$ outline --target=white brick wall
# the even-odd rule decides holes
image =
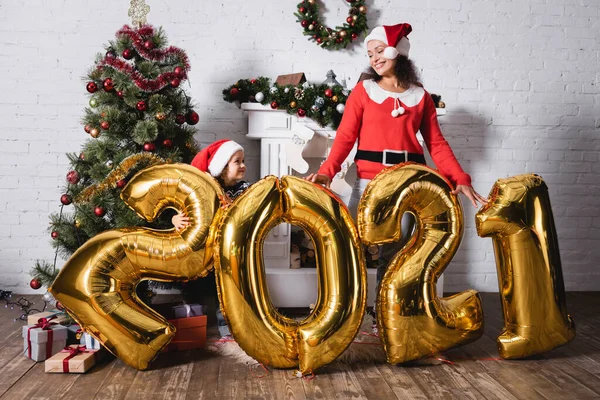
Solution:
[[[595,268],[600,255],[600,168],[599,158],[600,99],[598,95],[600,51],[600,3],[596,0],[430,0],[423,2],[374,0],[369,7],[370,26],[408,21],[413,25],[411,56],[421,70],[423,80],[428,91],[441,94],[448,105],[448,115],[443,118],[443,130],[465,169],[472,174],[475,188],[485,195],[497,178],[528,172],[540,173],[549,185],[561,251],[567,290],[597,290],[600,286],[600,272]],[[27,0],[0,3],[0,214],[0,288],[28,292],[29,270],[37,258],[52,259],[54,254],[46,231],[49,212],[57,210],[67,168],[66,152],[78,151],[87,137],[78,123],[87,100],[81,78],[92,64],[94,56],[127,20],[127,1]],[[305,40],[293,14],[297,1],[267,1],[171,2],[147,0],[152,9],[148,21],[165,28],[171,43],[187,50],[192,65],[190,90],[201,118],[197,139],[205,143],[226,136],[247,144],[251,180],[258,176],[258,144],[245,141],[246,117],[232,105],[221,101],[221,90],[239,78],[262,75],[274,78],[279,74],[303,71],[311,81],[322,81],[328,68],[353,84],[368,62],[360,45],[348,51],[328,52]],[[498,290],[491,240],[476,237],[473,218],[475,210],[465,205],[465,235],[461,249],[446,272],[446,289],[459,290],[469,287],[484,291]],[[327,1],[326,23],[333,25],[345,18],[347,7],[343,0]]]

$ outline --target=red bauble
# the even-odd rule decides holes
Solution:
[[[53,239],[57,239],[59,235],[60,234],[56,231],[52,231],[54,232],[51,232],[51,236]]]
[[[303,109],[299,108],[297,111],[298,118],[299,117],[305,117],[306,113],[307,112]]]
[[[163,147],[167,148],[171,148],[173,145],[173,143],[171,139],[165,139],[162,143]]]
[[[138,111],[145,111],[147,107],[145,102],[142,100],[137,103],[136,107]]]
[[[230,91],[230,93],[232,97],[236,97],[238,95],[239,91],[239,89],[235,87],[233,87]]]
[[[179,66],[177,67],[175,67],[174,72],[178,78],[183,79],[185,76],[185,69]]]
[[[94,210],[94,214],[99,217],[103,217],[106,213],[105,209],[104,208],[100,206],[96,206]]]
[[[80,176],[78,172],[74,170],[68,172],[66,178],[68,182],[72,184],[76,184],[79,182],[80,178]]]
[[[117,184],[117,188],[121,188],[125,187],[125,186],[127,183],[128,182],[124,179],[120,179],[122,180],[117,181],[116,186]]]
[[[105,91],[109,92],[113,90],[114,89],[114,85],[111,78],[106,78],[103,83],[103,87]]]
[[[171,86],[176,88],[177,87],[180,85],[180,80],[176,78],[175,78],[170,81]]]
[[[40,288],[41,288],[42,285],[39,279],[37,278],[33,278],[30,282],[30,286],[31,288],[36,290]]]
[[[58,301],[56,301],[55,306],[57,309],[62,311],[64,310],[64,306]]]
[[[72,198],[71,196],[67,194],[63,194],[60,199],[60,200],[63,205],[70,205],[72,202]]]
[[[322,38],[318,37],[316,40],[318,44],[321,44],[323,40]]]
[[[117,91],[116,94],[119,98],[123,98],[123,94],[122,91]]]
[[[326,90],[325,88],[324,95],[329,98],[333,96],[333,92],[331,88],[327,88]]]
[[[175,118],[175,122],[180,125],[184,123],[186,120],[185,116],[181,114],[177,114]]]
[[[353,21],[353,19],[350,15],[346,20],[348,24],[352,23]]]
[[[101,128],[105,130],[108,130],[110,126],[109,122],[107,121],[102,121],[101,124]]]
[[[257,80],[258,79],[254,79],[254,78],[250,80],[251,84],[256,84]]]
[[[89,125],[85,125],[84,127],[84,131],[89,134],[91,130],[91,127]]]
[[[358,37],[359,36],[355,33],[352,33],[351,36],[352,40],[356,40]]]
[[[277,109],[278,107],[278,103],[275,101],[274,101],[270,103],[271,108],[273,109]]]
[[[130,49],[124,49],[122,53],[123,58],[126,58],[124,59],[129,60],[133,58],[133,51]]]
[[[192,110],[187,114],[186,119],[187,123],[190,125],[194,125],[198,123],[199,121],[199,117],[198,113]]]
[[[301,25],[303,28],[307,28],[309,24],[309,21],[307,20],[303,20],[301,21]]]
[[[143,45],[145,49],[150,50],[152,50],[154,47],[154,42],[153,44],[152,40],[146,40]]]
[[[306,13],[306,8],[304,7],[299,7],[299,13],[304,14]]]
[[[93,93],[97,90],[97,86],[95,82],[89,82],[86,86],[86,88],[89,93]]]
[[[143,147],[144,151],[151,152],[155,151],[156,150],[156,146],[152,143],[148,142],[149,143],[145,143]]]

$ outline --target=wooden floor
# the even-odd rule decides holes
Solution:
[[[114,359],[97,366],[86,374],[45,374],[43,363],[35,363],[23,355],[23,342],[21,336],[22,321],[12,321],[19,315],[16,310],[0,307],[0,399],[170,399],[436,399],[440,398],[475,399],[583,399],[600,398],[600,319],[599,315],[600,293],[568,293],[568,308],[577,325],[577,336],[573,342],[566,346],[532,359],[515,361],[498,360],[495,339],[502,326],[499,296],[495,294],[483,294],[486,327],[484,336],[476,342],[448,352],[443,355],[453,362],[439,365],[401,367],[384,364],[344,364],[339,361],[322,368],[312,380],[293,377],[290,370],[269,370],[268,373],[234,362],[230,358],[201,351],[162,354],[154,363],[152,370],[139,372]],[[34,300],[41,301],[38,295]]]

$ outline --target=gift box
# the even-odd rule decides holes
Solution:
[[[60,324],[67,321],[67,317],[65,313],[59,310],[55,309],[52,310],[31,314],[27,316],[27,325],[32,325],[37,324],[40,319],[43,318],[49,319],[53,317],[52,323],[53,322]]]
[[[66,346],[67,336],[67,328],[63,326],[44,319],[39,324],[24,326],[22,333],[24,341],[24,353],[30,358],[35,361],[42,361],[61,351]]]
[[[84,333],[82,337],[82,342],[86,347],[88,349],[94,350],[98,350],[102,349],[102,346],[100,342],[91,335],[87,333]]]
[[[207,317],[205,315],[201,316],[174,319],[168,321],[176,327],[176,333],[172,340],[164,350],[165,351],[180,351],[199,348],[204,348],[206,344],[206,339]]]
[[[92,350],[88,349],[84,346],[78,345],[70,345],[51,357],[45,361],[45,372],[50,373],[84,373],[96,364],[99,353],[99,350]]]
[[[203,314],[202,310],[202,306],[198,304],[184,304],[182,305],[174,306],[173,309],[174,318],[184,318],[189,317],[202,316]]]

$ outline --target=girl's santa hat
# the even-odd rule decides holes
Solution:
[[[364,41],[365,46],[372,40],[378,40],[383,42],[389,46],[384,49],[383,56],[388,59],[395,59],[399,54],[408,57],[410,46],[407,36],[412,30],[411,24],[404,23],[391,26],[381,26],[374,28]]]
[[[229,161],[234,154],[239,151],[244,151],[242,146],[232,140],[224,139],[222,140],[216,141],[211,144],[200,151],[194,158],[191,165],[199,169],[204,172],[208,172],[214,177],[220,176],[222,172],[229,162]]]

